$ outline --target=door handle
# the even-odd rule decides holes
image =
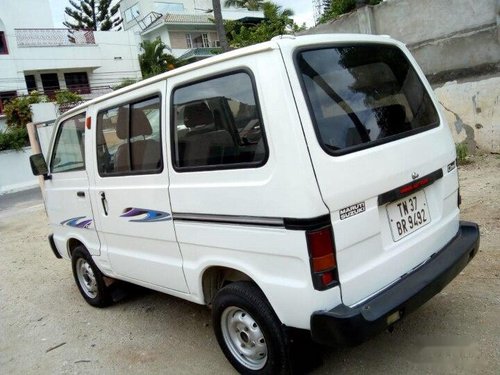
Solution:
[[[107,206],[107,202],[106,197],[104,192],[100,192],[101,202],[103,207],[104,213],[107,217],[108,213]]]
[[[78,197],[85,197],[85,192],[81,191],[79,191],[76,193]]]

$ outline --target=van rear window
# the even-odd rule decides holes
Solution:
[[[395,46],[372,45],[364,45],[333,47],[299,51],[297,55],[297,67],[302,80],[303,87],[318,138],[324,150],[333,155],[339,155],[387,142],[438,126],[439,120],[438,115],[426,90],[412,66],[401,50]]]

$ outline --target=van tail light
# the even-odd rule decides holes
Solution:
[[[320,229],[306,231],[306,235],[308,247],[313,284],[316,290],[325,290],[338,284],[338,276],[334,242],[332,227],[328,226]]]

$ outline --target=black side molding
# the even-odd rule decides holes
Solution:
[[[51,248],[56,258],[61,259],[62,257],[58,251],[55,245],[54,239],[53,238],[53,234],[51,234],[48,236],[48,240]]]

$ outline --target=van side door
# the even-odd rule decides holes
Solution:
[[[161,128],[163,103],[161,93],[164,82],[110,99],[96,109],[96,170],[91,191],[96,210],[98,230],[103,239],[103,248],[106,252],[110,274],[129,281],[142,283],[153,288],[166,288],[180,292],[187,292],[182,266],[182,260],[173,225],[168,188],[169,181],[164,158],[165,136]],[[106,260],[102,259],[100,263],[104,270]]]
[[[83,243],[92,255],[98,255],[100,251],[100,243],[96,230],[89,192],[89,182],[86,167],[88,156],[85,151],[85,144],[89,141],[85,126],[85,112],[62,119],[57,126],[49,160],[49,169],[51,178],[45,181],[46,207],[50,225],[54,234],[54,240],[57,248],[62,256],[68,257],[67,243],[70,238],[76,239]]]

